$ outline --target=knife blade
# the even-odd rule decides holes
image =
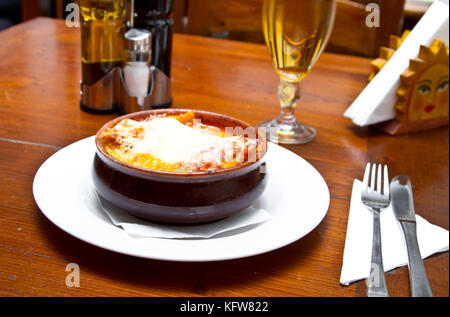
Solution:
[[[416,222],[413,198],[411,182],[409,176],[401,175],[393,178],[390,184],[391,197],[393,210],[396,217],[402,227],[406,242],[408,257],[408,264],[411,292],[412,297],[432,297],[433,295],[427,276],[418,245],[416,229]]]
[[[392,202],[394,211],[396,218],[400,221],[416,222],[414,205],[413,200],[411,183],[408,176],[401,175],[395,177],[391,182],[390,186],[391,186]],[[392,192],[392,190],[396,192]]]

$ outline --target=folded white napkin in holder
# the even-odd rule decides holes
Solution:
[[[449,43],[449,4],[448,0],[436,0],[430,7],[422,18],[403,42],[399,48],[380,71],[365,88],[346,111],[343,116],[351,119],[357,126],[366,126],[390,120],[394,118],[396,114],[394,107],[397,101],[397,97],[396,92],[400,85],[400,76],[409,66],[410,59],[417,57],[421,45],[429,46],[436,39],[442,40],[448,47]]]
[[[343,261],[340,279],[340,284],[347,285],[351,283],[368,277],[370,272],[371,264],[373,224],[372,212],[366,208],[361,201],[361,181],[355,180],[353,185],[345,245],[343,255]],[[392,207],[390,206],[380,213],[382,252],[384,268],[386,272],[401,266],[407,265],[408,261],[406,245],[401,227],[394,214]],[[422,259],[436,253],[449,250],[449,231],[430,223],[418,215],[416,215],[418,243]]]

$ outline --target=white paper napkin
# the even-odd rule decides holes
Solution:
[[[353,186],[347,230],[340,281],[341,285],[347,285],[358,280],[368,278],[371,265],[372,239],[373,227],[372,213],[365,207],[361,201],[361,181],[355,180]],[[407,265],[407,251],[402,229],[400,224],[396,220],[393,210],[391,206],[381,212],[380,218],[383,262],[385,271],[391,270],[397,267]],[[449,248],[449,231],[430,223],[416,214],[418,244],[423,259],[435,253],[447,251]]]
[[[146,238],[187,239],[210,238],[220,234],[233,231],[238,229],[242,229],[268,221],[271,217],[269,213],[263,209],[257,209],[252,206],[225,219],[205,224],[193,225],[170,225],[160,224],[137,218],[112,205],[97,195],[104,212],[108,215],[114,225],[120,227],[133,238]]]
[[[395,111],[394,106],[397,100],[396,92],[400,84],[400,76],[409,66],[409,60],[418,56],[421,45],[430,45],[435,38],[443,41],[449,46],[449,9],[448,0],[438,0],[433,3],[396,52],[381,70],[366,87],[345,112],[344,116],[351,119],[356,125],[365,126],[389,120],[395,118]]]

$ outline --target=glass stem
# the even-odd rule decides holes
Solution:
[[[282,124],[291,125],[297,125],[297,121],[294,114],[295,108],[297,103],[301,96],[300,82],[292,82],[280,79],[278,90],[278,94],[280,102],[281,108],[281,113],[277,120]]]

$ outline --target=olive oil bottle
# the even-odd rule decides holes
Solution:
[[[92,85],[103,77],[116,66],[120,66],[122,62],[123,37],[126,27],[126,5],[125,0],[80,0],[81,26],[82,48],[82,82],[87,85]]]

